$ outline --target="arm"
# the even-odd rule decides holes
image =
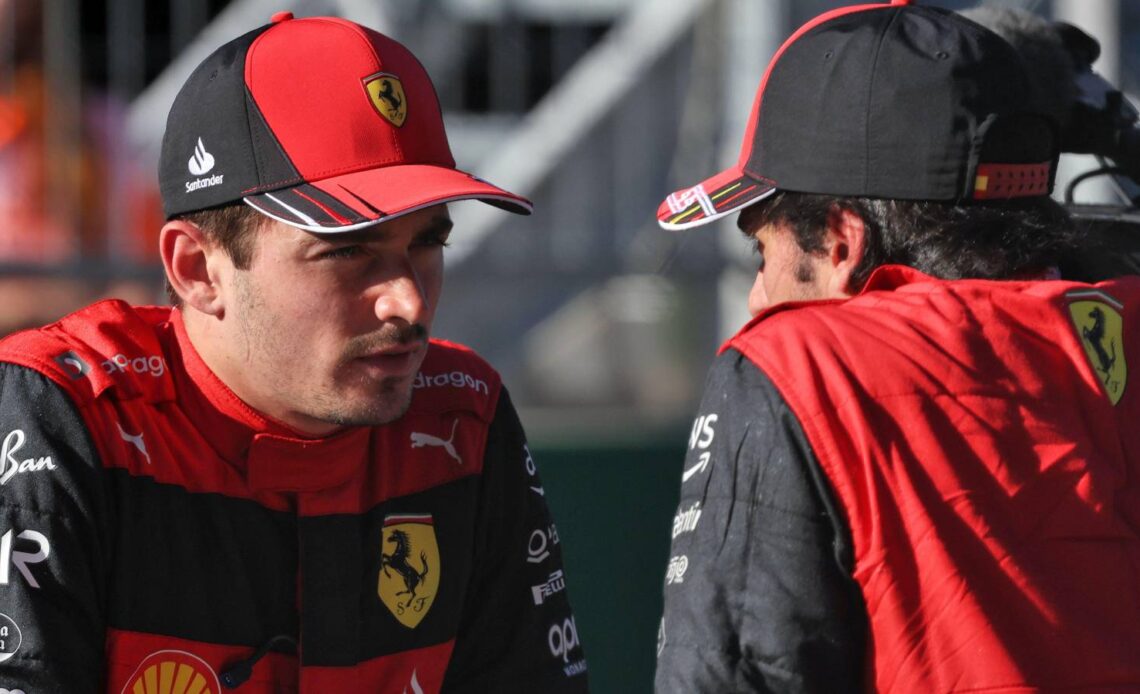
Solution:
[[[442,691],[449,692],[543,693],[551,694],[587,692],[586,664],[568,599],[557,530],[546,504],[541,480],[527,447],[523,429],[504,389],[500,398],[485,451],[480,514],[476,534],[476,564],[452,660]]]
[[[56,385],[37,372],[10,364],[0,364],[0,607],[0,688],[29,694],[101,692],[103,676],[105,574],[107,551],[100,519],[106,519],[99,460],[83,422],[72,402]]]
[[[764,692],[845,692],[861,690],[866,618],[860,591],[851,576],[851,539],[799,423],[768,378],[739,353],[729,350],[713,364],[685,462],[679,507],[672,529],[673,543],[665,584],[665,608],[658,646],[656,691],[671,693],[759,691]]]

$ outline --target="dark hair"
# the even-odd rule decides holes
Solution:
[[[255,233],[267,218],[248,205],[241,201],[231,204],[175,215],[172,219],[189,222],[201,229],[209,243],[219,245],[229,257],[237,269],[248,269],[252,259],[256,238]],[[181,300],[167,279],[166,292],[171,303],[176,306],[181,306]]]
[[[785,223],[791,227],[801,249],[807,253],[823,253],[828,215],[835,209],[848,209],[862,218],[867,228],[865,251],[851,278],[851,290],[860,290],[874,269],[885,264],[903,264],[940,279],[1006,279],[1040,273],[1058,265],[1066,255],[1078,248],[1078,234],[1066,210],[1058,202],[1046,197],[964,203],[843,197],[780,191],[767,200],[742,211],[738,226],[750,237],[766,224]]]

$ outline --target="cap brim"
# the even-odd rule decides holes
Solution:
[[[677,191],[668,196],[658,208],[657,217],[660,227],[669,230],[682,230],[707,224],[769,197],[777,190],[771,183],[758,180],[737,167],[720,172],[692,187]]]
[[[530,201],[465,172],[446,167],[427,165],[396,165],[333,177],[245,197],[245,202],[267,216],[297,228],[319,233],[339,233],[371,226],[429,206],[470,199],[478,200],[516,214],[530,215],[534,207]]]

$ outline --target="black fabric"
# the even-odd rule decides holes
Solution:
[[[769,379],[738,352],[730,350],[719,356],[711,369],[685,461],[678,513],[674,520],[672,552],[664,588],[665,604],[659,640],[655,686],[658,694],[688,694],[694,692],[856,692],[862,689],[867,620],[859,588],[851,576],[853,549],[849,532],[800,425]]]
[[[1055,163],[1059,150],[1047,118],[1036,111],[1031,83],[1015,50],[999,36],[948,10],[932,7],[883,5],[833,18],[794,40],[774,62],[763,91],[746,171],[789,191],[851,196],[930,200],[964,199],[973,195],[974,171],[985,146],[986,161],[1005,163]],[[984,127],[988,118],[1000,122],[1009,117],[1014,127]]]
[[[246,52],[254,40],[271,25],[266,25],[250,32],[219,48],[197,67],[177,96],[170,112],[162,144],[159,167],[159,182],[166,216],[212,207],[241,199],[244,191],[261,185],[258,166],[266,167],[273,175],[281,175],[280,169],[290,166],[286,162],[270,167],[265,163],[265,153],[257,154],[255,145],[264,147],[265,143],[254,143],[253,136],[266,134],[259,114],[249,114],[244,72]],[[200,142],[213,161],[209,170],[198,174],[190,170],[189,162]]]
[[[546,504],[537,467],[527,448],[523,429],[504,389],[488,437],[485,459],[495,464],[485,466],[480,497],[486,501],[479,510],[475,525],[475,555],[478,559],[463,609],[462,624],[442,690],[448,694],[515,694],[587,692],[588,686],[584,657],[565,588],[547,596],[536,597],[535,589],[549,582],[553,571],[561,574],[563,563],[557,532]],[[558,637],[551,633],[557,627]]]
[[[0,436],[4,442],[3,465],[6,474],[15,461],[51,458],[51,466],[17,473],[0,485],[0,533],[11,534],[10,555],[0,557],[7,565],[7,583],[0,583],[0,635],[5,659],[0,665],[0,688],[38,694],[79,694],[102,691],[104,619],[110,564],[114,559],[113,546],[107,541],[116,511],[109,505],[99,458],[76,409],[56,385],[31,369],[0,363]],[[18,536],[29,531],[42,535],[50,546],[48,558],[23,564],[37,587],[18,569],[15,552],[38,553],[40,541]]]
[[[156,483],[152,478],[131,475],[122,469],[108,468],[104,472],[123,519],[111,530],[117,550],[107,614],[108,626],[133,632],[171,634],[196,641],[257,646],[275,634],[297,635],[297,522],[293,514],[270,510],[253,502],[215,494],[191,493],[176,485]]]

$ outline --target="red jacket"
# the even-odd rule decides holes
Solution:
[[[1130,386],[1127,366],[1140,367],[1140,278],[1123,278],[1092,286],[1062,282],[937,281],[902,267],[879,270],[865,293],[848,301],[779,308],[757,318],[730,342],[769,376],[794,412],[840,502],[854,539],[855,572],[869,614],[868,687],[886,692],[1022,691],[1026,688],[1134,691],[1140,686],[1140,398],[1140,385]]]

